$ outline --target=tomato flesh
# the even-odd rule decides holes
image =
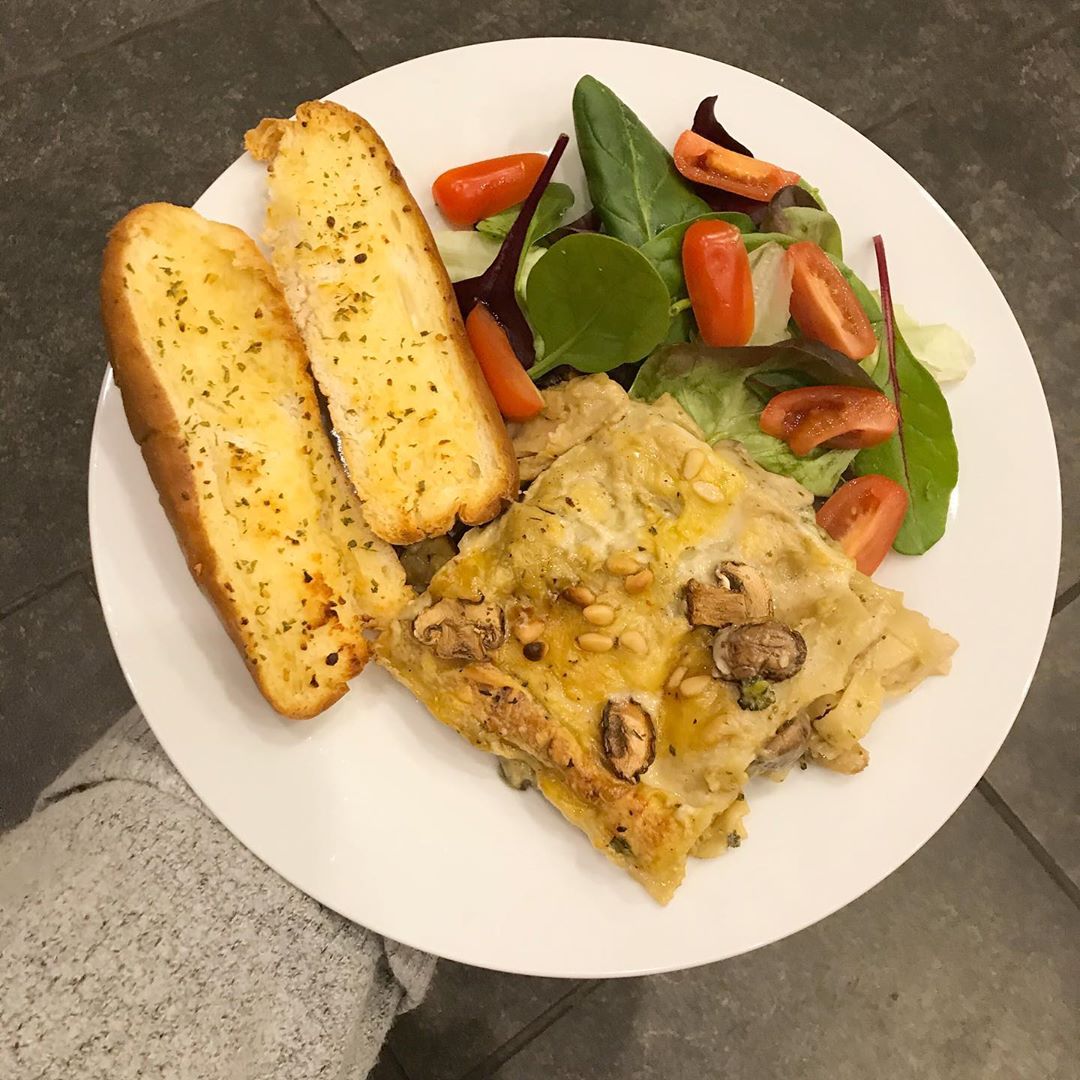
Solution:
[[[838,489],[817,512],[817,522],[855,562],[858,571],[870,576],[880,565],[893,543],[906,515],[909,501],[906,491],[896,482],[882,475],[871,474],[854,478]]]
[[[448,221],[457,226],[471,226],[485,218],[501,212],[523,201],[530,192],[547,160],[545,155],[534,153],[524,153],[490,159],[450,169],[439,176],[432,186],[433,199]]]
[[[685,232],[682,247],[682,264],[692,306],[702,339],[709,346],[744,346],[754,332],[755,312],[752,279],[748,256],[739,231],[733,224],[719,220],[702,220],[693,223]]]
[[[871,323],[851,287],[820,246],[810,241],[800,241],[788,247],[787,256],[792,273],[791,315],[804,336],[823,343],[854,360],[860,360],[873,353],[877,343]]]
[[[688,129],[682,133],[676,143],[673,156],[678,171],[689,180],[767,203],[781,188],[798,183],[799,175],[772,164],[722,147]]]
[[[503,416],[509,420],[520,421],[532,418],[544,408],[544,399],[516,355],[505,332],[484,304],[477,304],[466,318],[466,331],[486,381]]]
[[[820,445],[835,449],[861,449],[882,443],[898,429],[898,414],[895,405],[882,393],[874,388],[842,386],[810,386],[784,391],[774,396],[762,411],[759,422],[762,431],[787,442],[793,453],[801,457]]]

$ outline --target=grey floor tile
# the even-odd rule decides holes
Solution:
[[[1042,40],[989,66],[970,73],[941,73],[930,89],[934,100],[949,102],[948,112],[978,148],[982,158],[996,174],[1006,178],[1022,202],[1075,243],[1080,242],[1080,200],[1077,193],[1080,171],[1075,134],[1080,127],[1080,13],[1070,23]]]
[[[207,0],[4,0],[3,32],[0,36],[0,82],[27,74],[36,73],[77,53],[86,52],[151,24],[167,20],[207,2]]]
[[[1080,913],[1034,861],[981,795],[974,794],[932,842],[889,880],[844,911],[788,940],[734,960],[685,973],[607,983],[510,1060],[498,1074],[501,1080],[577,1078],[624,1080],[659,1077],[797,1078],[804,1080],[856,1080],[887,1076],[892,1080],[1044,1080],[1075,1077],[1080,1053]]]
[[[575,982],[508,975],[441,960],[428,995],[420,1007],[402,1017],[392,1031],[388,1042],[411,1080],[456,1080],[575,987]]]
[[[375,1065],[368,1075],[367,1080],[410,1080],[403,1071],[391,1052],[385,1046]]]
[[[1042,661],[1016,726],[988,772],[988,780],[1029,831],[1080,889],[1080,644],[1080,601],[1075,601],[1053,619]]]
[[[1080,387],[1074,358],[1080,355],[1080,322],[1076,317],[1076,284],[1080,279],[1080,249],[1047,222],[1042,209],[1017,189],[1018,172],[1051,173],[1056,167],[1053,154],[1045,161],[1037,157],[1024,161],[1024,170],[1016,170],[1014,162],[998,154],[994,124],[978,130],[959,112],[946,105],[940,110],[929,108],[913,110],[873,134],[874,140],[919,180],[961,227],[990,268],[1019,321],[1038,367],[1055,428],[1063,499],[1062,559],[1059,580],[1062,589],[1080,579],[1080,440]],[[1057,136],[1052,125],[1044,131],[1049,145]],[[1047,188],[1053,190],[1057,181],[1051,176]],[[984,115],[995,107],[985,102]]]
[[[50,593],[14,612],[0,623],[0,831],[27,817],[38,794],[132,704],[130,692],[114,657],[98,601],[78,573]]]
[[[85,505],[86,469],[93,409],[105,363],[96,300],[100,255],[108,229],[126,210],[143,201],[159,199],[190,203],[241,150],[242,132],[266,113],[288,114],[303,97],[319,95],[364,73],[348,43],[307,5],[284,0],[227,0],[78,60],[46,77],[0,86],[0,338],[5,372],[0,418],[0,610],[41,583],[53,581],[88,558]]]
[[[1023,6],[1012,0],[953,0],[947,5],[928,0],[897,4],[882,0],[852,5],[848,0],[826,0],[813,4],[783,3],[760,4],[751,0],[734,0],[719,7],[708,4],[666,6],[647,0],[498,0],[479,5],[462,0],[449,0],[439,5],[436,19],[426,5],[377,5],[349,0],[320,0],[373,66],[381,68],[415,56],[478,41],[533,36],[585,36],[638,40],[703,54],[753,71],[793,89],[856,124],[876,121],[919,95],[940,69],[971,69],[997,54],[1001,48],[1053,23],[1063,12],[1062,0],[1040,0]],[[741,131],[737,116],[731,120],[732,130]]]

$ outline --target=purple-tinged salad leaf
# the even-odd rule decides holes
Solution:
[[[788,185],[781,189],[761,210],[754,212],[751,216],[762,232],[786,234],[797,241],[808,240],[817,244],[830,255],[837,259],[843,259],[842,237],[839,226],[834,217],[820,206],[812,194],[800,185]]]
[[[884,340],[873,379],[896,404],[899,415],[897,432],[886,442],[860,451],[851,466],[857,475],[881,474],[899,483],[909,495],[909,509],[892,547],[904,554],[919,555],[933,546],[945,531],[950,496],[958,478],[958,456],[948,405],[935,379],[911,352],[895,324],[895,317],[883,241],[879,235],[874,238],[880,286],[882,315],[881,332]]]
[[[751,157],[755,156],[748,148],[732,136],[715,117],[716,95],[703,100],[696,110],[692,126],[695,133],[724,148]],[[692,190],[715,212],[737,212],[750,215],[764,205],[758,201],[703,184],[691,183]]]
[[[478,303],[484,304],[505,332],[518,359],[526,368],[531,367],[535,359],[535,350],[532,330],[517,300],[516,287],[518,269],[529,238],[530,226],[540,200],[570,139],[565,133],[559,136],[544,167],[506,235],[495,259],[483,274],[454,284],[454,291],[464,319]]]
[[[792,207],[803,207],[821,209],[816,199],[807,189],[797,184],[792,184],[781,188],[768,203],[758,204],[753,217],[755,222],[762,231],[785,232],[783,227],[771,227],[768,223],[782,222],[783,212]]]
[[[574,193],[568,185],[554,181],[549,183],[542,195],[533,218],[525,248],[529,248],[562,226],[564,217],[573,205],[575,200]],[[523,206],[519,203],[499,213],[488,217],[476,223],[474,230],[501,242],[509,231]]]
[[[747,147],[732,136],[716,118],[715,108],[718,97],[714,95],[702,100],[695,113],[692,129],[695,133],[724,148],[749,157],[755,157]]]

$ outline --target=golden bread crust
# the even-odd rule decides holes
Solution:
[[[357,524],[309,522],[302,541],[294,536],[279,556],[267,540],[246,536],[248,526],[268,537],[270,530],[248,506],[251,487],[241,487],[245,455],[239,430],[210,409],[224,400],[242,417],[268,389],[254,358],[237,364],[232,346],[257,339],[284,368],[280,375],[297,402],[317,410],[303,347],[273,272],[250,239],[237,228],[206,221],[190,209],[150,203],[131,211],[112,231],[105,251],[101,280],[101,308],[107,348],[129,424],[194,579],[210,599],[265,697],[282,715],[300,719],[318,714],[346,693],[348,679],[362,669],[371,652],[362,630],[389,617],[410,595],[395,555]],[[316,413],[305,443],[296,420],[293,443],[275,446],[272,464],[258,473],[273,484],[302,473],[348,489]],[[288,585],[272,598],[252,598],[234,563],[268,562],[291,570],[293,553],[308,559],[311,569],[288,574]],[[230,394],[220,385],[202,395],[194,384],[206,365],[195,358],[217,337],[240,394]],[[216,260],[224,312],[228,294],[251,300],[235,323],[201,325],[207,311],[202,297],[219,295],[201,278],[212,277],[207,259]],[[367,582],[348,581],[341,546],[371,544],[365,556],[378,575],[383,596],[376,605],[365,601]],[[273,612],[298,624],[276,640],[259,641],[255,628]],[[297,532],[286,499],[272,507],[278,533]],[[219,445],[230,447],[228,460],[240,463],[234,476],[207,465]],[[183,305],[172,311],[167,283],[187,280]],[[224,510],[227,493],[245,501],[243,534],[236,524],[240,514]],[[190,399],[178,397],[177,364],[191,371]],[[262,412],[288,434],[279,402]],[[333,642],[334,664],[306,650]],[[306,463],[308,452],[326,455],[317,466]],[[167,259],[169,275],[164,281],[155,271]],[[346,586],[352,594],[346,603],[337,602]],[[310,496],[325,508],[326,492]],[[268,571],[266,590],[278,583]]]
[[[428,225],[382,140],[367,121],[336,103],[315,101],[298,105],[295,120],[267,118],[245,135],[245,147],[268,165],[270,197],[266,240],[310,354],[315,376],[329,404],[345,462],[371,528],[379,536],[399,546],[448,532],[457,521],[475,525],[491,519],[518,493],[517,463],[506,428],[470,346],[451,286]]]

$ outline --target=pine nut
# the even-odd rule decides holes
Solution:
[[[581,585],[576,585],[568,588],[564,590],[562,595],[570,602],[579,606],[584,607],[593,604],[596,600],[596,594],[590,589]]]
[[[702,693],[708,686],[712,680],[709,675],[698,675],[683,679],[679,685],[679,693],[681,697],[687,698],[696,696]]]
[[[705,461],[704,451],[694,448],[687,452],[682,464],[681,473],[682,478],[688,481],[692,480],[698,475]]]
[[[640,592],[647,588],[651,585],[654,579],[654,574],[651,569],[645,568],[624,578],[624,587],[627,592],[632,594]]]
[[[673,692],[679,687],[686,675],[687,669],[685,666],[678,666],[671,674],[665,684],[665,688],[669,691]]]
[[[611,554],[607,559],[605,565],[607,570],[612,574],[623,577],[636,573],[644,568],[645,562],[632,552],[620,552]]]
[[[544,631],[545,625],[542,621],[529,621],[516,625],[513,629],[514,636],[521,644],[526,645],[536,641],[540,638]]]
[[[648,644],[646,639],[641,632],[634,630],[628,630],[619,636],[618,643],[621,646],[638,655],[643,656],[647,654],[648,650]]]
[[[603,653],[612,649],[614,645],[614,640],[610,635],[590,632],[580,635],[577,639],[577,645],[584,651],[595,653]]]
[[[691,485],[696,494],[705,501],[711,504],[720,504],[723,500],[723,494],[719,488],[715,485],[706,481],[696,481]]]
[[[608,626],[615,620],[615,611],[611,606],[604,604],[596,604],[594,603],[584,608],[582,613],[585,620],[594,625],[599,626]]]

